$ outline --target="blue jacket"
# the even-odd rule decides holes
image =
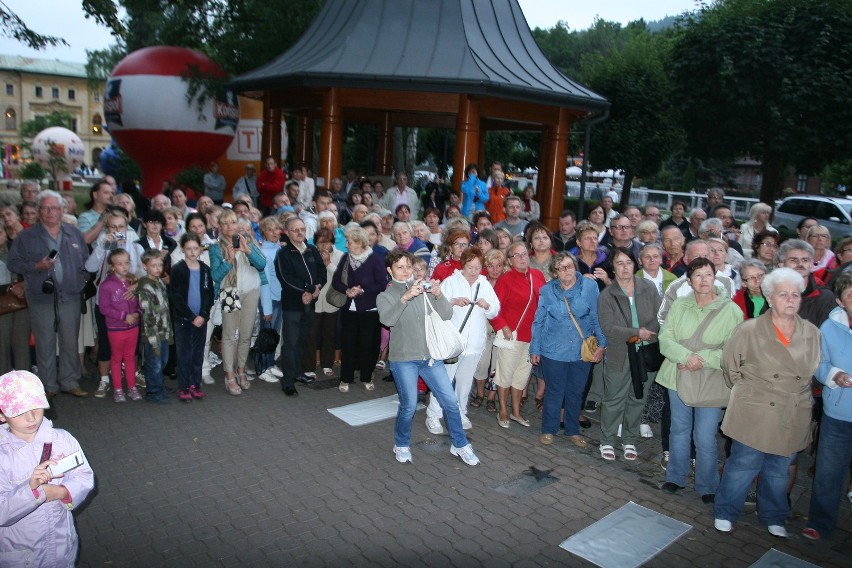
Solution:
[[[462,203],[461,212],[463,216],[469,218],[473,212],[486,209],[484,204],[489,200],[490,196],[485,182],[475,177],[473,178],[469,177],[461,183],[462,199]]]
[[[569,290],[563,290],[558,279],[551,280],[541,288],[539,301],[532,327],[532,338],[530,346],[530,355],[540,355],[556,361],[569,362],[581,360],[581,348],[582,340],[568,312],[564,299],[566,299],[577,322],[585,337],[596,336],[600,347],[606,347],[607,342],[598,319],[598,300],[599,292],[596,283],[590,279],[584,277],[578,272],[576,276],[577,283]]]
[[[234,266],[224,260],[218,240],[216,243],[211,243],[208,248],[208,252],[210,260],[211,275],[214,283],[214,297],[219,298],[221,282]],[[251,252],[247,257],[250,264],[258,270],[260,278],[261,286],[269,284],[264,270],[266,262],[266,258],[257,245],[253,243],[250,246]]]
[[[848,422],[852,422],[852,387],[839,387],[832,379],[837,372],[842,371],[852,374],[852,331],[849,326],[849,317],[843,308],[838,306],[830,314],[820,328],[821,336],[822,354],[821,361],[816,374],[816,378],[827,387],[822,389],[823,411],[834,419]]]

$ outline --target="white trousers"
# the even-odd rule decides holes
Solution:
[[[467,415],[468,401],[471,390],[473,385],[474,375],[482,355],[481,351],[480,353],[461,355],[457,363],[452,365],[445,365],[448,374],[451,380],[455,380],[455,391],[460,411],[463,417]],[[442,410],[435,396],[430,393],[430,397],[429,404],[427,408],[427,417],[432,418],[442,418]]]

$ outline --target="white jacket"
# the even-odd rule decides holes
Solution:
[[[479,286],[477,299],[485,299],[490,309],[485,310],[478,306],[474,307],[461,333],[465,343],[465,354],[481,353],[485,349],[489,319],[496,317],[500,309],[500,303],[492,286],[484,276],[480,275],[473,285],[469,284],[460,270],[455,270],[453,274],[441,283],[441,291],[451,303],[454,298],[466,298],[472,301],[478,284]],[[459,328],[470,310],[470,305],[462,307],[453,305],[452,323]]]

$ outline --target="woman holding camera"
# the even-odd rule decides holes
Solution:
[[[128,219],[118,208],[108,210],[106,215],[104,229],[93,244],[92,251],[85,264],[85,268],[89,272],[96,273],[95,280],[98,284],[104,280],[110,271],[107,261],[110,252],[119,248],[127,251],[130,262],[130,276],[132,281],[143,272],[141,258],[143,251],[134,232],[128,230]],[[94,396],[100,398],[105,397],[110,385],[110,363],[112,354],[109,344],[105,319],[98,305],[98,294],[93,298],[94,306],[94,314],[97,331],[97,360],[100,382]],[[136,286],[131,286],[128,293],[132,296]]]
[[[223,289],[230,298],[229,304],[236,309],[229,309],[222,303],[222,355],[226,392],[236,396],[251,388],[245,370],[259,299],[260,286],[268,283],[264,272],[266,258],[253,238],[250,224],[241,233],[236,214],[231,210],[226,210],[220,215],[219,222],[220,235],[216,242],[209,246],[211,276],[214,282],[214,302],[221,301],[220,294]],[[233,339],[239,329],[239,340]]]

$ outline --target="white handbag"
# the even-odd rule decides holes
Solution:
[[[433,360],[440,361],[459,356],[464,350],[464,341],[461,334],[450,320],[443,320],[431,304],[427,293],[423,293],[425,304],[425,329],[426,341],[430,356]]]

